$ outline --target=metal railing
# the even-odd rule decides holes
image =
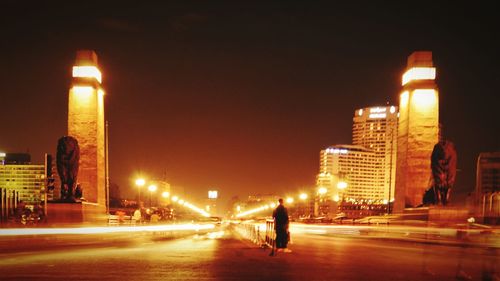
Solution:
[[[273,248],[275,244],[276,232],[275,234],[274,220],[266,220],[266,230],[265,239],[266,245],[272,248]]]
[[[121,225],[132,226],[136,225],[136,220],[133,216],[129,216],[109,215],[108,218],[108,225],[111,226],[117,226]]]
[[[264,236],[262,236],[261,227],[261,225],[257,223],[251,222],[246,222],[238,224],[235,227],[236,232],[246,239],[247,239],[258,245],[264,248],[267,244],[266,240],[268,239]],[[267,229],[266,231],[266,236],[267,234]]]

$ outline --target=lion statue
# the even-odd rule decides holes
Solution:
[[[453,143],[446,140],[444,140],[437,143],[434,147],[431,156],[431,168],[432,172],[431,183],[431,187],[425,192],[423,205],[447,205],[449,201],[450,192],[454,185],[456,177],[457,154]]]
[[[78,142],[76,139],[70,136],[64,136],[58,140],[57,151],[57,169],[61,182],[61,201],[70,202],[78,202],[82,196],[82,191],[80,186],[77,182],[80,153]]]

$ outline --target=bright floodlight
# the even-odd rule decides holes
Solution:
[[[306,200],[308,197],[309,196],[305,193],[301,193],[299,196],[300,199],[302,200]]]
[[[325,187],[321,187],[318,189],[318,193],[321,194],[326,194],[327,193],[327,189]]]
[[[145,180],[142,178],[140,178],[136,180],[135,183],[137,186],[144,186],[145,184]]]
[[[178,196],[174,196],[172,197],[172,201],[174,201],[174,202],[178,201],[179,197],[178,199]]]
[[[162,197],[164,198],[168,198],[170,196],[169,192],[165,191],[162,193]]]
[[[294,202],[294,199],[290,197],[289,196],[286,200],[286,202],[290,204]]]

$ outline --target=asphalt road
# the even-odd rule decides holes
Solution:
[[[496,280],[486,278],[498,278],[498,248],[486,247],[464,247],[374,239],[344,236],[340,237],[309,234],[293,234],[290,249],[294,252],[269,256],[270,250],[261,248],[226,229],[211,233],[179,238],[164,238],[150,234],[144,234],[111,239],[88,235],[70,236],[58,235],[47,237],[30,236],[19,239],[11,236],[7,252],[2,249],[0,256],[0,280],[208,280],[385,280],[456,280],[457,272],[463,277],[469,277],[473,280]],[[92,243],[98,238],[101,243]]]

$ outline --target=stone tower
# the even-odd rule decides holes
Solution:
[[[102,207],[106,207],[105,168],[105,132],[104,109],[104,92],[101,86],[102,76],[98,66],[97,56],[95,52],[90,50],[82,50],[77,52],[76,60],[72,70],[72,80],[69,92],[68,117],[68,135],[77,139],[80,147],[80,165],[78,177],[78,181],[83,191],[83,197],[90,203],[95,203]]]
[[[397,161],[394,212],[402,212],[405,207],[415,207],[421,204],[424,193],[429,186],[431,174],[430,162],[434,145],[438,142],[439,128],[439,98],[437,86],[435,82],[436,72],[432,59],[432,52],[426,51],[417,51],[408,56],[407,68],[402,77],[402,90],[400,97],[397,148]]]

